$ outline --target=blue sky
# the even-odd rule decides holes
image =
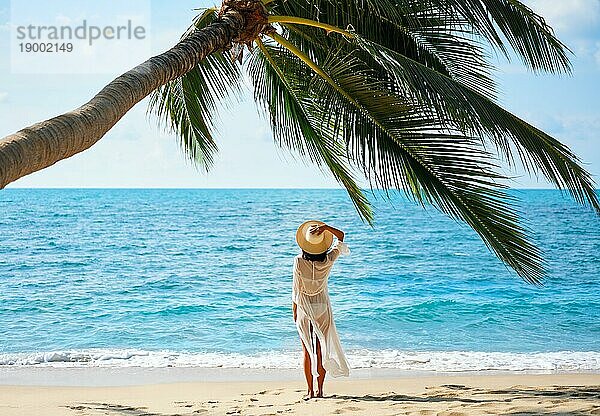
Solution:
[[[176,138],[160,129],[155,118],[146,116],[146,100],[140,103],[96,145],[87,151],[13,183],[11,187],[277,187],[295,188],[338,187],[337,183],[313,167],[305,164],[273,142],[267,121],[259,117],[249,93],[246,100],[224,113],[220,121],[218,138],[220,150],[214,169],[207,174],[197,170],[188,163],[178,147]],[[597,98],[600,88],[600,0],[527,0],[528,4],[545,17],[563,41],[573,50],[574,76],[536,76],[528,72],[517,62],[498,61],[498,79],[501,91],[501,102],[505,107],[566,143],[579,155],[598,183],[600,176],[600,102]],[[118,74],[74,74],[69,75],[11,74],[9,44],[10,0],[0,0],[0,136],[5,136],[31,124],[73,109],[84,103]],[[194,8],[212,6],[213,2],[180,0],[176,2],[157,1],[152,1],[150,38],[152,54],[158,54],[176,42],[195,14]],[[512,187],[548,187],[547,182],[518,173]],[[130,68],[124,66],[119,72],[124,72]]]

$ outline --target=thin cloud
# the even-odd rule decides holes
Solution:
[[[8,97],[8,93],[6,92],[0,92],[0,103],[4,102],[7,98]]]

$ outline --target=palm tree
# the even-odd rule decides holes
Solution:
[[[361,218],[371,224],[373,217],[369,200],[354,179],[363,174],[373,189],[402,190],[419,204],[431,204],[454,219],[468,223],[496,255],[528,282],[540,283],[545,267],[539,249],[530,242],[529,230],[520,225],[513,198],[505,192],[498,163],[503,159],[512,167],[519,162],[531,173],[541,173],[559,188],[568,190],[575,200],[600,212],[600,207],[591,176],[580,165],[578,158],[562,143],[497,105],[490,52],[517,57],[533,72],[570,73],[569,49],[555,37],[544,19],[516,0],[224,0],[221,8],[202,11],[176,46],[119,76],[81,108],[24,129],[0,141],[0,187],[93,146],[133,106],[151,93],[150,108],[176,133],[189,158],[209,170],[217,147],[212,126],[218,102],[242,91],[245,73],[251,81],[255,100],[269,118],[276,142],[326,170],[346,189]]]

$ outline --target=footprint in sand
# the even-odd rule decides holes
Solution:
[[[257,394],[263,395],[268,394],[275,395],[279,395],[283,393],[283,389],[281,388],[277,388],[279,389],[271,390],[266,390],[258,392]]]
[[[346,407],[338,409],[337,408],[334,412],[333,410],[333,414],[342,414],[342,413],[358,411],[365,410],[363,409],[358,407],[348,406],[350,407]]]
[[[174,402],[175,405],[179,407],[189,408],[195,406],[191,403],[187,402]]]
[[[450,389],[471,390],[470,389],[470,387],[464,386],[466,385],[454,384],[444,384],[439,387],[442,387]]]
[[[86,406],[82,406],[80,405],[78,406],[65,406],[66,408],[77,411],[82,411],[87,410],[90,408]]]

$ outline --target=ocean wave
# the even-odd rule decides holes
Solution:
[[[600,352],[593,351],[587,352],[566,351],[552,352],[524,353],[457,351],[411,351],[387,350],[365,350],[348,350],[347,357],[351,368],[377,368],[421,372],[502,371],[522,372],[527,371],[534,371],[560,373],[579,372],[600,372]],[[301,367],[300,352],[288,351],[269,351],[252,354],[205,352],[200,353],[165,351],[151,351],[127,349],[94,349],[92,350],[71,350],[25,353],[8,353],[0,354],[0,366],[73,367],[159,367],[242,368],[292,369]]]

